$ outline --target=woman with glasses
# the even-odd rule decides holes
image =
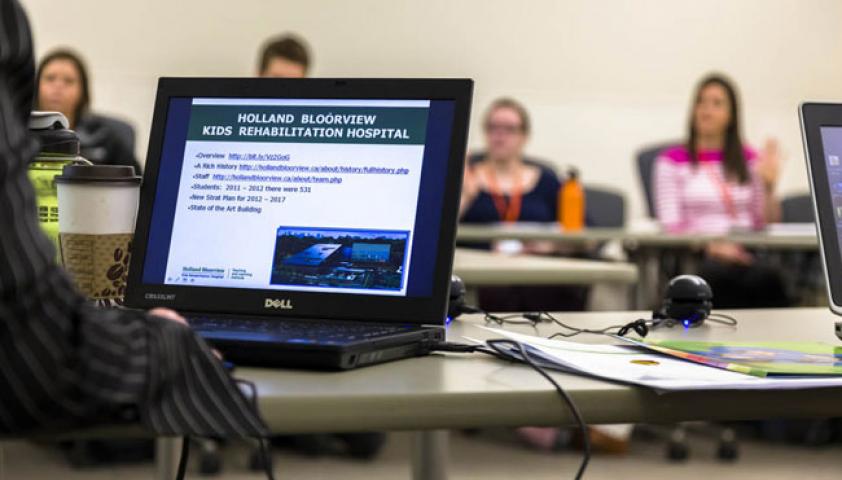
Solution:
[[[549,168],[524,159],[524,150],[530,134],[530,121],[526,109],[516,100],[504,98],[493,102],[485,115],[484,126],[486,149],[484,153],[471,159],[466,167],[460,209],[460,220],[465,223],[528,222],[555,222],[558,218],[558,196],[561,185],[555,173]]]
[[[484,116],[485,151],[470,157],[466,163],[460,207],[460,219],[462,223],[480,224],[526,222],[558,222],[559,195],[562,185],[552,168],[525,157],[525,149],[531,129],[530,118],[524,106],[509,97],[493,101]],[[581,310],[586,306],[588,288],[575,286],[513,286],[481,288],[478,293],[480,306],[488,311]],[[570,251],[562,252],[559,246],[552,243],[535,241],[525,242],[504,241],[493,244],[475,246],[510,253],[522,253],[556,255],[577,253]]]

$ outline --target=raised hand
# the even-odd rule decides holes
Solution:
[[[780,175],[781,157],[780,149],[778,141],[773,138],[769,138],[765,143],[763,149],[760,154],[758,163],[755,170],[762,180],[767,190],[774,190]]]

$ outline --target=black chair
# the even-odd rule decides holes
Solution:
[[[652,179],[655,161],[660,153],[666,148],[682,143],[679,141],[665,142],[650,145],[639,150],[635,156],[639,177],[646,202],[647,210],[649,216],[655,218],[654,194],[652,183]]]
[[[134,151],[136,140],[136,135],[134,127],[125,121],[118,118],[99,114],[90,114],[108,128],[113,131],[116,136],[124,143],[129,150]]]
[[[821,258],[817,252],[787,252],[781,255],[782,268],[791,273],[787,278],[789,282],[788,286],[796,303],[801,304],[810,304],[816,301],[824,290],[824,278],[822,274]],[[814,213],[812,199],[809,194],[797,194],[784,197],[781,201],[781,223],[814,223]]]
[[[810,194],[798,194],[788,196],[782,199],[781,204],[782,216],[781,221],[784,223],[814,223],[814,214],[812,200]]]
[[[617,190],[585,185],[585,209],[589,227],[608,228],[621,228],[625,226],[625,196]]]
[[[588,227],[621,228],[625,226],[625,220],[626,206],[625,197],[620,191],[615,189],[591,186],[585,186],[586,210],[585,214]],[[557,168],[545,160],[533,157],[524,157],[524,163],[548,170],[557,174]],[[476,164],[484,158],[485,154],[481,152],[469,155],[467,161],[469,165]]]
[[[654,168],[655,162],[659,155],[666,149],[684,143],[678,139],[674,141],[653,143],[639,149],[635,154],[635,161],[641,186],[645,201],[647,214],[651,218],[656,218],[657,214],[655,204],[653,181]],[[680,256],[671,251],[664,251],[660,259],[661,278],[670,278],[681,273],[681,263]]]
[[[120,119],[100,114],[89,114],[84,117],[84,121],[77,125],[77,131],[81,140],[81,155],[96,164],[119,159],[118,163],[129,164],[126,157],[130,157],[136,169],[141,168],[135,156],[135,148],[136,136],[134,128],[128,123]],[[109,156],[110,160],[105,159]]]

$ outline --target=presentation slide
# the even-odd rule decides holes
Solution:
[[[410,100],[329,100],[227,99],[195,98],[192,103],[165,278],[165,284],[180,285],[316,291],[405,296],[409,270],[430,101]]]

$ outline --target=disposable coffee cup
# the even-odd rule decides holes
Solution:
[[[134,231],[139,199],[140,178],[131,166],[91,165],[67,165],[55,179],[59,206],[59,241],[62,264],[72,277],[78,289],[97,305],[110,306],[122,304],[130,260],[131,243]]]

